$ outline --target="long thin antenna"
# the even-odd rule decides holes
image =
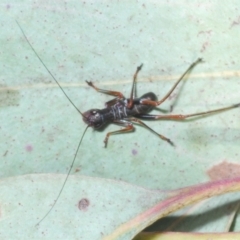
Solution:
[[[53,204],[49,210],[43,217],[36,225],[37,226],[48,216],[56,204],[60,197],[62,193],[67,181],[69,177],[76,159],[77,155],[78,152],[81,145],[82,141],[89,126],[87,126],[84,131],[80,140],[76,151],[70,167],[66,177],[61,188],[57,197]],[[23,30],[19,23],[16,20],[16,22],[20,29],[23,35],[31,48],[39,60],[45,68],[47,71],[52,77],[59,87],[63,93],[67,98],[69,101],[81,115],[82,115],[84,119],[85,117],[82,113],[76,106],[68,96],[59,83],[51,72],[47,67],[39,56],[36,51],[31,44],[26,36],[26,35]]]
[[[68,172],[63,184],[55,201],[49,210],[44,216],[36,225],[37,226],[48,216],[56,204],[62,193],[68,179],[70,175],[72,169],[80,147],[81,143],[86,132],[89,126],[87,126],[84,131],[82,136],[80,140],[76,151],[71,165]]]
[[[24,37],[35,54],[39,60],[48,72],[52,77],[53,79],[57,84],[63,93],[69,101],[74,107],[82,116],[84,119],[85,117],[82,113],[72,101],[68,96],[59,83],[51,72],[39,56],[38,54],[28,39],[22,28],[16,19],[16,22],[20,29]]]

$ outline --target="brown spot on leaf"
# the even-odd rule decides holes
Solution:
[[[219,164],[214,166],[207,171],[207,173],[211,180],[217,180],[229,178],[233,178],[239,176],[240,176],[240,164],[232,163],[225,161],[223,161],[223,162]]]
[[[87,209],[90,204],[89,200],[85,198],[84,198],[80,200],[78,204],[78,206],[79,210],[84,211],[82,210],[87,210]]]

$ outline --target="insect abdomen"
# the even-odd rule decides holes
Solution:
[[[153,101],[157,101],[158,100],[156,95],[152,92],[148,92],[150,93],[147,93],[143,95],[139,98],[135,99],[134,104],[132,111],[133,111],[132,115],[136,115],[140,114],[149,113],[154,107],[150,105],[144,105],[139,102],[144,99]]]

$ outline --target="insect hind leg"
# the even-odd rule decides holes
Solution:
[[[201,117],[206,116],[212,114],[216,114],[221,112],[230,110],[236,108],[240,107],[240,102],[239,104],[235,104],[228,107],[227,107],[201,112],[190,114],[180,114],[162,115],[142,114],[136,115],[139,118],[149,120],[159,120],[163,119],[168,120],[178,120],[182,121],[189,118],[196,117]]]
[[[199,57],[196,61],[191,64],[188,68],[182,75],[179,79],[173,86],[170,90],[162,99],[158,101],[154,101],[145,99],[141,101],[141,104],[155,106],[155,107],[160,105],[161,104],[168,98],[178,85],[184,78],[187,74],[190,71],[199,63],[204,61],[200,58]]]

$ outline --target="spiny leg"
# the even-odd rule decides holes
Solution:
[[[141,69],[143,65],[142,63],[140,66],[138,66],[136,71],[133,77],[133,80],[131,92],[129,100],[127,107],[130,108],[133,106],[133,98],[135,97],[134,94],[136,87],[136,81],[138,73]]]
[[[136,116],[140,118],[142,119],[155,120],[159,119],[176,120],[184,120],[188,118],[199,116],[201,116],[213,114],[218,113],[229,110],[239,107],[240,107],[240,103],[228,107],[216,109],[208,111],[201,112],[197,113],[189,114],[181,115],[183,114],[167,115],[158,115],[144,114],[140,114]]]
[[[156,106],[157,106],[163,103],[171,94],[175,89],[180,82],[192,68],[193,68],[199,63],[203,61],[201,60],[203,59],[199,58],[194,62],[189,66],[189,67],[183,74],[170,90],[162,99],[158,101],[144,100],[141,101],[141,104]]]
[[[97,91],[102,93],[114,96],[119,98],[123,98],[123,94],[120,92],[109,90],[100,89],[94,85],[91,81],[86,81],[86,82],[89,86],[93,88]]]
[[[157,135],[163,140],[168,142],[170,145],[174,146],[174,143],[168,138],[158,133],[151,128],[143,122],[140,120],[136,118],[128,118],[128,120],[132,121],[130,122],[135,122],[139,124],[148,129]]]
[[[122,133],[126,133],[132,131],[133,131],[134,128],[131,122],[124,120],[116,120],[113,122],[121,125],[123,125],[126,127],[122,129],[116,131],[110,132],[107,133],[105,139],[104,138],[105,147],[106,149],[108,141],[108,140],[111,134],[112,135]]]

